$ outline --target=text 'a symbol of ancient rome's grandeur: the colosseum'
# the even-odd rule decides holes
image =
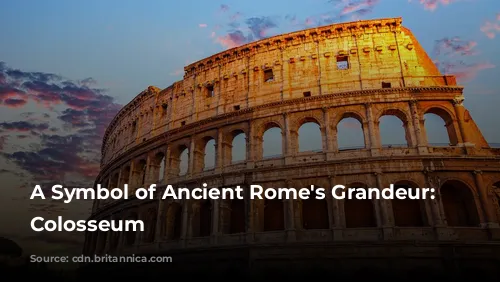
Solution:
[[[384,267],[395,261],[387,258],[387,251],[396,256],[402,268],[405,261],[422,257],[421,266],[430,269],[446,269],[451,261],[472,257],[483,266],[491,266],[500,249],[499,208],[495,191],[500,188],[500,149],[491,148],[463,104],[463,87],[458,86],[453,75],[442,75],[408,28],[403,27],[400,17],[330,25],[276,36],[225,51],[186,66],[184,79],[163,90],[152,86],[143,91],[119,112],[108,128],[103,141],[101,171],[96,181],[110,187],[120,187],[127,183],[133,188],[151,184],[196,187],[204,181],[211,187],[229,187],[256,183],[265,187],[305,187],[312,184],[327,188],[340,183],[350,187],[386,187],[391,183],[403,187],[436,187],[437,200],[338,200],[328,197],[324,200],[257,200],[191,201],[159,200],[95,201],[90,219],[142,219],[146,224],[146,232],[111,233],[95,232],[86,234],[84,254],[142,254],[165,253],[175,255],[177,260],[217,261],[215,253],[234,258],[231,263],[259,268],[267,265],[271,259],[275,264],[320,257],[331,267],[331,261],[356,259],[357,263],[341,266],[347,269],[364,268],[362,256],[370,257],[369,263]],[[407,144],[400,146],[382,146],[379,129],[379,119],[387,115],[395,116],[403,122]],[[343,148],[338,145],[338,123],[346,118],[355,118],[359,123],[365,145],[358,148]],[[437,146],[428,142],[423,116],[429,112],[443,118],[450,143],[445,146]],[[322,150],[299,152],[298,132],[301,126],[310,122],[316,123],[320,129]],[[281,152],[269,157],[263,156],[264,134],[269,129],[281,130]],[[209,142],[215,143],[214,166],[205,165],[205,150]],[[233,149],[233,140],[244,137],[244,147]],[[243,152],[241,160],[235,161],[232,155]]]

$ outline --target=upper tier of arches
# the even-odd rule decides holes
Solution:
[[[150,86],[136,97],[117,114],[106,131],[103,142],[103,164],[108,163],[116,153],[130,148],[161,134],[216,117],[233,113],[238,114],[257,107],[294,99],[332,94],[379,89],[411,89],[423,87],[447,87],[456,85],[455,77],[441,74],[410,31],[402,26],[400,18],[393,18],[331,25],[277,36],[228,50],[197,62],[185,67],[184,78],[165,89]]]

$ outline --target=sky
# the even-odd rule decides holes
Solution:
[[[77,253],[81,251],[82,234],[36,233],[29,228],[30,219],[38,215],[48,218],[58,215],[70,218],[87,218],[91,201],[76,201],[66,205],[58,201],[28,199],[36,184],[64,183],[69,187],[91,187],[99,169],[100,147],[105,128],[118,110],[150,85],[165,88],[182,78],[184,66],[229,48],[277,34],[345,21],[397,17],[403,17],[403,25],[409,28],[444,73],[456,74],[460,84],[465,86],[465,104],[489,143],[500,143],[497,108],[500,103],[500,14],[500,0],[347,0],[225,1],[135,1],[127,0],[45,1],[5,0],[0,2],[0,178],[3,184],[0,195],[0,235],[13,239],[30,253]]]

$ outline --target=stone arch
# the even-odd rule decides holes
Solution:
[[[377,227],[377,223],[376,212],[373,200],[369,199],[344,199],[344,212],[345,218],[346,228],[366,228]],[[348,184],[346,188],[359,188],[363,189],[367,192],[368,187],[365,183],[359,182]]]
[[[156,227],[157,217],[157,212],[156,208],[149,208],[145,214],[145,223],[146,221],[145,227],[146,231],[145,233],[144,242],[149,243],[150,243],[154,242],[155,238]]]
[[[295,140],[297,151],[300,152],[304,152],[308,151],[317,152],[324,151],[325,147],[324,143],[324,131],[322,123],[316,117],[308,116],[304,116],[297,119],[294,128],[291,132],[296,132],[296,136],[291,137]]]
[[[167,209],[166,218],[166,236],[167,240],[180,240],[182,233],[182,207],[180,203],[173,200],[169,205]]]
[[[274,122],[269,122],[263,125],[262,130],[262,134],[260,140],[262,140],[261,149],[261,154],[262,158],[271,158],[280,156],[284,155],[284,148],[283,144],[284,142],[283,133],[284,135],[283,128],[279,123],[272,121]]]
[[[207,237],[211,235],[212,231],[212,220],[213,204],[211,200],[205,199],[206,200],[201,200],[193,202],[192,206],[193,210],[192,225],[193,237]]]
[[[365,128],[365,122],[363,117],[360,113],[353,111],[346,111],[341,114],[335,119],[334,123],[335,135],[337,139],[337,146],[339,150],[358,149],[364,148],[368,148],[368,142],[369,138],[367,138],[368,134],[367,128]]]
[[[411,130],[409,129],[410,123],[408,122],[409,118],[406,112],[402,110],[394,108],[388,108],[381,110],[375,123],[377,127],[378,135],[378,139],[380,140],[380,144],[384,147],[403,146],[407,147],[412,145]],[[405,136],[399,140],[388,139],[390,135],[392,137],[396,136],[400,133],[394,134],[393,130],[397,127],[395,127],[398,122],[402,122],[403,132],[400,134]],[[390,128],[391,133],[380,132],[385,130],[385,126],[386,122]],[[381,128],[381,123],[382,125],[382,131]],[[406,144],[400,143],[402,142]]]
[[[191,156],[189,149],[189,143],[185,142],[174,144],[170,147],[170,155],[171,159],[170,159],[168,168],[169,174],[175,177],[184,175],[188,173],[189,167],[189,160]]]
[[[476,204],[474,191],[463,181],[455,179],[448,179],[439,187],[443,208],[448,226],[467,227],[478,227],[480,223],[479,213]]]
[[[310,199],[301,200],[302,224],[302,228],[307,230],[310,229],[329,229],[330,227],[329,218],[328,203],[326,199],[318,199],[314,196],[308,198]]]
[[[137,231],[129,230],[130,231],[125,231],[125,245],[130,246],[134,245],[136,243],[136,239]],[[128,216],[127,220],[134,220],[134,221],[139,219],[137,212],[131,212]]]
[[[153,178],[154,183],[162,183],[160,182],[164,179],[165,171],[165,164],[166,160],[165,153],[160,151],[155,154],[150,164],[150,173]]]
[[[282,199],[264,199],[264,232],[269,231],[277,231],[285,229],[284,208],[284,204]]]
[[[395,226],[400,227],[418,227],[429,226],[429,222],[427,216],[425,203],[422,199],[400,199],[394,198],[391,203],[393,212]],[[409,180],[402,180],[394,182],[394,189],[404,188],[407,192],[407,196],[418,195],[416,189],[421,187],[413,181]],[[419,194],[419,198],[422,196]]]
[[[232,163],[236,163],[247,159],[247,136],[245,131],[241,129],[235,129],[230,132],[229,136],[230,138],[229,142],[230,146],[230,150],[226,150],[226,158]]]
[[[452,113],[446,108],[436,105],[434,105],[427,108],[423,111],[423,117],[424,115],[423,123],[426,134],[427,142],[432,144],[433,143],[444,143],[442,142],[430,142],[428,133],[429,133],[427,120],[424,116],[431,114],[436,116],[440,118],[444,123],[444,127],[446,128],[446,132],[448,139],[448,144],[455,145],[459,143],[459,139],[457,131],[454,120],[454,114]]]
[[[230,200],[230,208],[231,212],[230,219],[229,232],[230,234],[243,233],[246,231],[246,211],[245,200],[243,199],[234,199]]]
[[[217,152],[216,148],[217,144],[216,139],[213,135],[207,134],[200,138],[196,142],[196,149],[194,157],[194,162],[195,168],[197,172],[214,169],[216,165]]]

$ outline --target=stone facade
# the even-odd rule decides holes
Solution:
[[[436,187],[437,200],[408,201],[396,200],[338,200],[328,197],[324,200],[231,200],[195,201],[159,200],[95,201],[90,219],[144,219],[147,231],[125,234],[87,233],[84,254],[148,254],[162,252],[190,253],[207,248],[219,249],[233,246],[258,248],[266,244],[279,245],[283,256],[295,256],[297,252],[289,251],[299,245],[336,246],[359,242],[412,244],[417,241],[433,246],[430,256],[438,259],[443,255],[437,245],[445,243],[475,242],[482,246],[499,240],[500,149],[490,148],[463,103],[463,88],[457,85],[454,76],[443,76],[409,30],[401,25],[400,17],[332,25],[281,35],[228,50],[185,67],[184,79],[163,90],[150,86],[119,112],[107,130],[103,142],[101,171],[96,181],[108,187],[122,187],[126,182],[132,189],[157,183],[160,188],[168,184],[183,187],[198,187],[205,181],[209,187],[228,187],[258,184],[264,187],[307,187],[311,184],[327,188],[340,183],[352,187],[386,187],[390,184],[407,187]],[[382,146],[379,131],[379,119],[387,115],[395,116],[403,122],[407,141],[405,146]],[[337,126],[344,118],[355,118],[362,125],[364,148],[341,149],[337,142]],[[437,114],[445,121],[450,142],[449,146],[435,146],[428,143],[423,116],[427,113]],[[307,121],[319,124],[323,146],[321,151],[303,152],[298,151],[298,129]],[[282,131],[282,154],[269,158],[263,158],[263,134],[273,127]],[[232,141],[241,133],[246,137],[245,161],[232,162]],[[204,165],[205,147],[209,140],[215,140],[215,168]],[[253,260],[276,255],[266,247],[253,253]],[[187,173],[181,173],[180,159],[183,152],[188,152]]]

